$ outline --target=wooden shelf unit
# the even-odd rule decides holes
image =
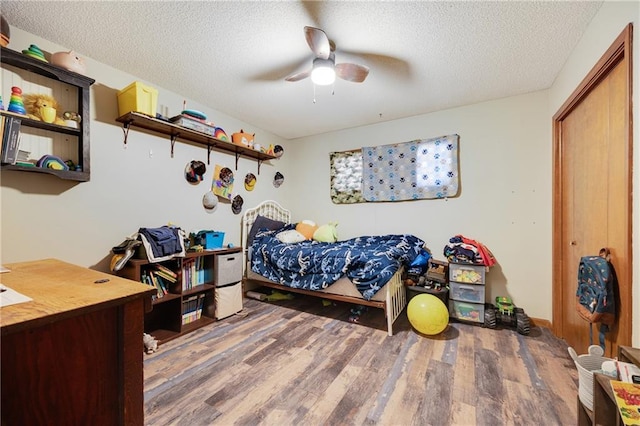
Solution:
[[[185,257],[179,257],[159,263],[178,273],[177,282],[168,289],[169,293],[160,298],[155,298],[152,302],[153,309],[144,315],[144,331],[158,340],[160,345],[215,321],[215,311],[216,307],[215,294],[217,279],[217,265],[221,256],[236,253],[241,253],[241,248],[225,248],[187,253]],[[201,259],[204,270],[205,281],[201,284],[188,289],[183,289],[183,271],[185,263],[193,259]],[[122,277],[141,282],[143,273],[155,265],[145,259],[131,259],[117,274]],[[183,323],[183,304],[193,295],[204,297],[200,318],[188,323]]]
[[[207,162],[210,163],[210,154],[212,149],[233,153],[236,159],[236,171],[239,157],[242,156],[252,158],[258,161],[258,175],[262,161],[276,159],[276,156],[267,154],[263,152],[212,137],[204,133],[189,129],[164,120],[157,119],[141,113],[135,112],[130,112],[117,118],[116,121],[122,123],[125,133],[124,143],[127,144],[128,134],[128,130],[132,127],[138,128],[155,133],[169,136],[171,144],[171,155],[173,156],[175,141],[179,139],[184,142],[206,147],[207,149]]]
[[[77,101],[76,108],[81,117],[78,129],[59,125],[47,123],[9,112],[3,110],[2,115],[19,116],[22,121],[22,126],[43,130],[52,134],[68,135],[77,138],[77,151],[78,163],[83,167],[81,171],[59,170],[37,167],[27,167],[16,165],[1,165],[0,170],[42,173],[56,176],[62,179],[84,182],[90,180],[90,86],[96,81],[91,78],[50,64],[33,58],[5,47],[1,47],[0,62],[3,68],[9,66],[75,87],[77,91]],[[7,99],[5,109],[9,107]]]
[[[593,396],[593,410],[590,410],[583,405],[577,396],[578,418],[578,425],[583,426],[590,425],[613,426],[619,426],[623,425],[618,409],[610,382],[613,379],[607,375],[599,373],[594,373]],[[640,349],[626,346],[619,346],[618,351],[618,360],[622,362],[628,362],[640,367]]]

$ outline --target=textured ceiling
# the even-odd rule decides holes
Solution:
[[[11,25],[77,52],[288,139],[370,124],[548,88],[603,1],[447,2],[348,2],[132,1],[22,1],[2,0],[0,10]],[[287,75],[310,68],[313,56],[304,38],[304,25],[322,28],[336,45],[336,63],[353,61],[372,68],[366,81],[360,84],[337,80],[334,86],[315,88],[309,79],[294,83],[283,81]]]

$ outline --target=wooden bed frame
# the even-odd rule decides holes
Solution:
[[[293,288],[265,279],[260,280],[247,277],[247,270],[251,268],[248,264],[248,253],[247,238],[253,224],[258,215],[291,224],[291,212],[275,201],[268,200],[261,203],[253,209],[249,209],[244,213],[242,223],[243,269],[243,279],[245,289],[248,285],[255,286],[263,286],[283,291],[318,297],[325,299],[361,305],[376,308],[383,309],[387,320],[387,329],[389,337],[393,335],[392,325],[402,312],[407,304],[406,290],[401,278],[402,269],[398,270],[384,287],[385,297],[383,301],[371,300],[331,293]]]

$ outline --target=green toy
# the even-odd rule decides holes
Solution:
[[[489,303],[485,305],[484,326],[493,329],[497,328],[497,323],[499,322],[511,326],[515,325],[518,332],[523,335],[528,335],[530,332],[530,320],[522,308],[519,308],[514,305],[510,297],[506,296],[499,296],[495,298],[496,306]]]
[[[313,240],[321,242],[327,242],[332,243],[338,241],[337,234],[337,230],[336,228],[338,224],[337,222],[331,222],[321,226],[314,232],[313,236]]]

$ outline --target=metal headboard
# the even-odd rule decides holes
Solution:
[[[241,239],[243,250],[243,273],[246,273],[247,256],[249,248],[247,245],[247,240],[249,232],[258,215],[287,223],[287,224],[291,222],[291,212],[283,207],[277,202],[273,200],[266,200],[255,207],[251,209],[246,210],[242,218]]]

